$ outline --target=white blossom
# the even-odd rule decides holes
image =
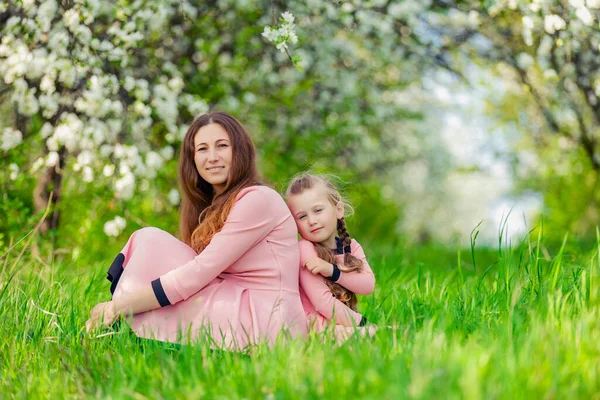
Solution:
[[[56,93],[51,94],[53,95],[48,95],[44,94],[39,97],[39,105],[42,109],[42,114],[44,117],[49,119],[55,115],[59,108],[60,96]]]
[[[13,163],[12,162],[9,166],[9,170],[10,172],[9,176],[12,181],[16,180],[18,176],[20,170],[17,164]]]
[[[157,153],[153,151],[151,151],[146,154],[146,165],[151,169],[156,171],[157,170],[161,168],[163,164],[163,160],[161,156]]]
[[[56,129],[52,137],[58,145],[64,145],[71,150],[75,149],[76,145],[77,137],[70,126],[66,124],[60,124]]]
[[[517,61],[520,67],[524,69],[526,69],[533,65],[535,61],[533,57],[526,53],[520,53],[518,57],[517,56]]]
[[[277,39],[278,35],[278,31],[273,29],[269,26],[266,26],[263,31],[262,36],[266,38],[268,41],[273,42]]]
[[[83,181],[87,183],[92,182],[94,177],[93,171],[91,167],[87,166],[86,165],[83,169],[82,176],[83,174]]]
[[[138,99],[142,101],[146,101],[149,99],[150,95],[150,90],[148,81],[144,79],[140,79],[136,81],[136,88],[134,91],[134,96]]]
[[[76,36],[81,42],[88,43],[92,40],[92,33],[90,29],[86,26],[84,25],[80,25],[75,28],[75,34]]]
[[[40,130],[40,136],[44,139],[46,139],[53,131],[53,125],[46,121]]]
[[[129,92],[135,89],[136,85],[136,83],[135,78],[134,78],[131,76],[126,76],[123,85],[124,88]]]
[[[117,216],[114,221],[119,229],[124,229],[126,226],[126,221],[124,218]]]
[[[269,42],[273,42],[279,51],[285,52],[288,47],[288,43],[297,43],[298,39],[294,29],[295,25],[293,24],[294,18],[292,14],[288,12],[284,12],[281,19],[282,23],[280,26],[274,27],[266,26],[263,31],[262,36],[266,38]]]
[[[77,163],[81,166],[86,166],[90,164],[94,159],[94,156],[92,152],[88,150],[84,151],[83,151],[78,155],[77,159]]]
[[[174,151],[173,147],[169,146],[166,146],[160,150],[160,155],[166,160],[170,160],[172,159],[174,155]]]
[[[74,84],[77,78],[77,72],[75,68],[66,66],[60,71],[59,76],[59,81],[64,84],[67,88],[71,88]]]
[[[22,5],[25,10],[28,10],[35,6],[35,0],[22,0]]]
[[[133,195],[135,187],[135,178],[132,172],[127,172],[119,179],[115,183],[115,195],[119,198],[126,199],[124,200],[130,199]]]
[[[55,151],[51,151],[46,158],[45,165],[48,167],[53,167],[57,165],[59,161],[59,156],[57,152]]]
[[[33,164],[30,170],[33,173],[37,172],[45,163],[45,161],[43,157],[39,157]]]
[[[587,7],[589,8],[596,9],[600,8],[600,0],[587,0]]]
[[[150,107],[143,102],[138,100],[133,104],[133,110],[138,114],[144,117],[148,117],[150,116],[152,111]]]
[[[68,56],[68,52],[69,36],[67,32],[63,31],[56,32],[52,32],[49,38],[48,43],[48,47],[51,51],[60,56]]]
[[[53,151],[58,151],[58,147],[59,147],[58,143],[55,137],[53,136],[47,138],[46,143],[48,150]]]
[[[171,189],[168,194],[167,196],[168,200],[171,205],[175,206],[179,205],[180,201],[180,194],[178,190],[176,189]]]
[[[168,87],[174,91],[179,92],[183,88],[184,84],[183,80],[179,77],[175,77],[171,79],[170,79],[168,83]]]
[[[587,8],[582,6],[576,10],[576,15],[585,25],[590,26],[594,23],[594,18],[590,12]]]
[[[123,218],[119,216],[112,220],[105,223],[104,227],[104,231],[107,236],[111,236],[115,237],[119,236],[122,231],[126,226],[126,220]]]
[[[281,18],[288,24],[293,24],[294,22],[294,17],[291,13],[286,11],[287,12],[285,12],[281,14]]]
[[[544,21],[544,28],[547,33],[552,34],[559,30],[563,30],[566,26],[566,22],[561,17],[557,15],[552,14],[550,15],[545,16]]]
[[[42,32],[46,32],[50,31],[52,19],[55,17],[57,9],[57,4],[55,0],[44,0],[38,8],[37,13],[36,19],[40,28]]]
[[[23,137],[22,133],[18,130],[8,127],[2,131],[2,135],[0,138],[0,148],[6,152],[14,148],[23,142]]]
[[[17,99],[18,107],[19,112],[24,115],[29,116],[36,114],[39,110],[39,104],[38,100],[35,95],[35,88],[27,92],[28,93],[23,97]]]
[[[105,165],[103,169],[103,175],[107,177],[113,176],[115,170],[115,166],[111,164],[112,165]]]
[[[193,115],[200,115],[205,113],[209,111],[209,107],[207,103],[201,100],[199,101],[195,101],[189,104],[188,107],[188,111]]]
[[[51,94],[55,91],[55,87],[54,80],[50,75],[51,74],[46,74],[42,79],[41,83],[40,84],[40,89],[45,92],[49,94]]]
[[[471,10],[468,14],[468,18],[467,19],[470,26],[475,27],[479,26],[481,22],[480,15],[476,10]]]
[[[108,236],[119,236],[119,230],[114,222],[115,221],[108,221],[108,222],[104,224],[104,233]]]
[[[68,10],[63,14],[63,19],[66,26],[73,32],[75,32],[79,24],[79,13],[76,9],[72,8]]]

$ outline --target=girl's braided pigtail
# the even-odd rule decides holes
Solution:
[[[343,217],[337,220],[338,235],[342,243],[344,250],[344,265],[339,267],[342,272],[362,271],[362,261],[352,255],[350,251],[351,239],[346,227],[346,225]]]

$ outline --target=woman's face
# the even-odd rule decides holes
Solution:
[[[212,185],[215,193],[220,194],[224,189],[228,179],[232,161],[232,147],[229,135],[219,124],[213,123],[202,127],[196,133],[194,137],[194,159],[197,171],[204,180]]]

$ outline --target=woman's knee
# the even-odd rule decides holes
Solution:
[[[159,237],[163,235],[169,235],[168,233],[158,228],[154,227],[144,227],[134,232],[132,235],[134,237],[138,240],[143,240],[147,239],[151,240],[154,238]]]
[[[172,235],[158,228],[154,227],[144,227],[134,232],[131,236],[130,240],[136,247],[140,245],[148,246],[152,246],[159,243],[167,237],[171,237]]]

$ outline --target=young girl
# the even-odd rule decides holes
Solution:
[[[299,242],[300,252],[300,296],[309,322],[309,331],[323,332],[329,324],[333,325],[338,339],[343,341],[359,327],[366,326],[367,320],[357,310],[357,301],[356,294],[367,295],[373,293],[375,278],[360,244],[350,237],[344,221],[345,206],[339,192],[331,182],[324,177],[305,173],[293,178],[288,187],[286,194],[287,202],[302,237]],[[370,324],[368,328],[361,328],[362,334],[372,334],[376,327]]]

